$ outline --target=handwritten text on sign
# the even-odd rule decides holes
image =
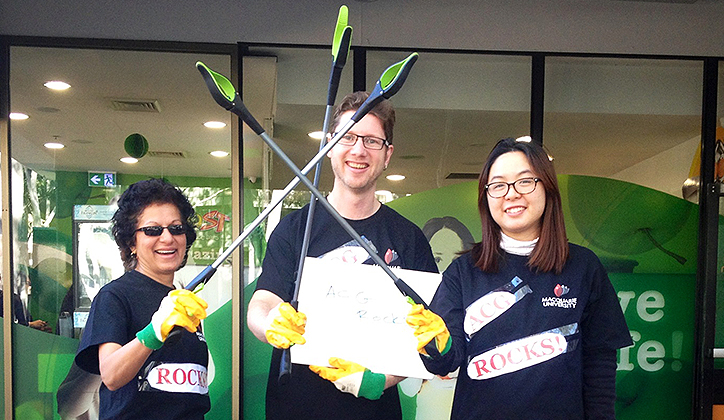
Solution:
[[[408,377],[431,378],[421,361],[416,350],[417,341],[411,328],[404,321],[411,307],[386,273],[378,266],[354,264],[307,258],[305,264],[299,292],[299,311],[307,314],[306,344],[292,346],[292,362],[300,364],[328,366],[329,357],[337,357],[355,362],[375,372]],[[395,274],[413,288],[426,302],[430,302],[441,280],[441,274],[392,268]]]

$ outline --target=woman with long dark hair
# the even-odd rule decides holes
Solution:
[[[498,142],[489,155],[480,175],[478,205],[482,226],[482,241],[450,264],[428,310],[415,304],[406,321],[414,328],[423,362],[430,372],[443,375],[460,368],[452,412],[452,419],[614,419],[616,350],[632,343],[616,294],[601,263],[591,250],[567,242],[560,194],[552,162],[540,144],[508,138]]]

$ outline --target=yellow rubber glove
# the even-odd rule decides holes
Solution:
[[[310,369],[324,379],[331,381],[340,391],[352,394],[356,397],[361,397],[372,400],[376,400],[380,398],[383,392],[386,378],[384,374],[374,373],[360,365],[340,358],[333,357],[328,360],[332,367],[314,366],[310,366]]]
[[[267,319],[267,328],[265,332],[265,336],[268,342],[276,348],[285,349],[294,344],[304,344],[306,341],[303,335],[305,331],[306,323],[306,315],[297,311],[287,302],[282,302],[269,312]]]
[[[176,326],[181,326],[191,333],[195,332],[202,319],[207,318],[206,309],[208,306],[206,302],[191,291],[184,289],[177,289],[170,292],[162,301],[158,309],[153,315],[151,321],[143,330],[139,331],[136,335],[140,342],[147,347],[156,350],[163,346],[163,344],[171,330]]]
[[[414,333],[418,341],[417,351],[422,354],[430,357],[434,357],[445,354],[449,351],[451,344],[450,334],[442,318],[433,312],[424,308],[422,304],[414,304],[406,318],[406,323],[414,329]],[[430,344],[434,339],[434,345]]]

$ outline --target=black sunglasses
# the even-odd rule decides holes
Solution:
[[[138,228],[135,232],[141,231],[147,236],[156,237],[162,235],[164,229],[167,229],[171,235],[180,235],[185,234],[186,230],[185,225],[181,224],[175,224],[164,227],[165,226],[150,226]]]

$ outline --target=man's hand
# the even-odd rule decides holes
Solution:
[[[361,397],[372,400],[376,400],[380,398],[384,390],[386,378],[384,374],[374,373],[358,364],[338,358],[332,357],[328,360],[332,367],[310,366],[311,370],[323,378],[332,382],[341,391],[349,393],[357,397]]]
[[[191,291],[183,289],[177,289],[172,291],[162,300],[158,310],[154,314],[149,325],[135,335],[145,346],[154,350],[161,348],[171,330],[176,326],[181,326],[191,333],[195,332],[202,319],[206,318],[206,309],[208,306],[206,302]]]
[[[449,332],[442,318],[431,311],[426,309],[420,304],[415,304],[408,314],[406,320],[407,324],[414,328],[414,333],[418,341],[417,349],[419,353],[429,357],[435,357],[446,354],[449,350],[451,345],[451,340]]]
[[[306,315],[297,311],[287,302],[281,302],[270,311],[267,317],[267,327],[265,332],[265,336],[268,342],[276,348],[285,349],[294,344],[304,344],[306,341],[303,335],[305,331],[306,323]]]

